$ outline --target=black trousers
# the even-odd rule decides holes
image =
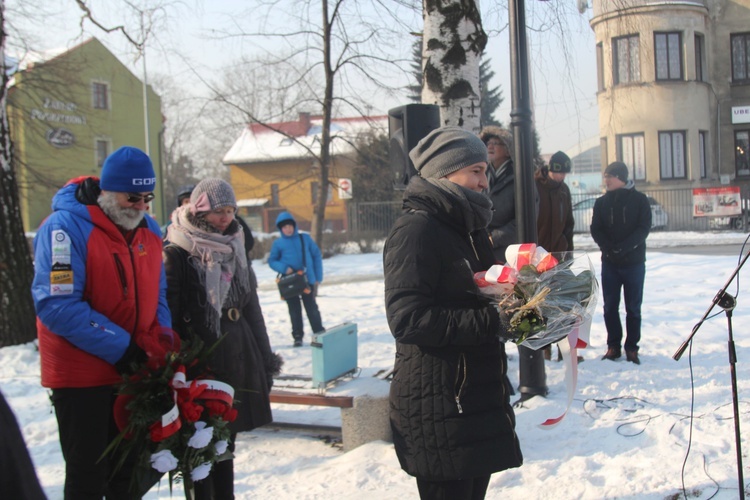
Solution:
[[[490,479],[490,475],[459,480],[447,481],[429,481],[418,478],[416,480],[421,500],[484,500]]]
[[[194,483],[195,500],[234,500],[233,488],[234,484],[233,465],[233,460],[225,460],[214,464],[214,465],[208,477],[203,480]],[[230,438],[229,451],[234,452],[235,448],[236,433],[232,433]]]
[[[104,451],[119,432],[114,421],[113,408],[116,391],[113,386],[97,386],[99,387],[53,389],[51,399],[54,406],[58,424],[61,448],[66,464],[66,476],[64,490],[65,500],[77,500],[126,499],[139,498],[143,495],[131,494],[129,490],[134,461],[131,456],[120,469],[112,476],[114,460],[107,456],[102,458]],[[144,495],[149,488],[142,491]]]
[[[292,335],[294,339],[302,339],[304,335],[304,331],[302,313],[302,304],[303,304],[313,333],[325,332],[316,299],[317,286],[313,286],[310,294],[302,294],[301,297],[293,297],[286,300],[292,325]]]

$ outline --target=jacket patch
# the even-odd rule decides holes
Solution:
[[[51,262],[54,266],[60,264],[71,264],[71,239],[64,230],[55,230],[51,232]]]

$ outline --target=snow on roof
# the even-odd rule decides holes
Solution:
[[[251,199],[243,199],[237,200],[237,207],[247,207],[262,206],[270,201],[266,198],[253,198]]]
[[[226,154],[222,160],[225,165],[254,163],[311,157],[310,149],[316,154],[319,154],[322,129],[322,121],[319,116],[313,117],[306,113],[301,113],[299,121],[263,125],[256,123],[248,125]],[[387,128],[387,116],[378,116],[339,118],[333,119],[331,125],[331,154],[335,156],[354,153],[353,144],[360,135],[373,131],[385,132]]]

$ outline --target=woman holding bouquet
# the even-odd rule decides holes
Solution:
[[[397,348],[390,398],[390,417],[396,451],[402,468],[416,479],[421,499],[484,499],[491,473],[522,465],[522,458],[506,381],[507,363],[503,342],[509,336],[507,317],[487,299],[481,296],[473,280],[474,273],[484,270],[496,263],[486,228],[492,213],[492,202],[482,192],[487,186],[487,147],[474,134],[457,127],[446,127],[432,131],[409,154],[419,175],[412,178],[404,194],[404,213],[395,223],[384,249],[385,295],[387,317]]]
[[[193,374],[217,379],[231,385],[235,391],[236,420],[230,424],[232,451],[237,432],[248,431],[272,421],[269,394],[274,375],[280,371],[281,360],[271,349],[245,248],[243,231],[235,217],[237,206],[233,190],[227,182],[219,179],[205,179],[198,184],[191,195],[189,204],[175,209],[167,236],[170,244],[163,249],[168,289],[167,297],[173,320],[173,328],[185,339],[197,336],[207,348],[219,341],[206,366],[195,368],[202,373]],[[233,460],[216,463],[208,478],[195,483],[195,499],[233,499]]]

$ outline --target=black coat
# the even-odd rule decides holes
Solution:
[[[509,160],[499,178],[493,182],[488,193],[493,205],[494,212],[488,227],[494,249],[494,254],[497,261],[505,262],[505,252],[508,246],[518,243],[518,233],[515,210],[515,187],[514,164]],[[488,168],[495,168],[490,165]]]
[[[237,419],[229,426],[233,432],[248,431],[272,421],[269,394],[272,381],[270,374],[275,360],[270,345],[257,294],[254,287],[241,298],[241,303],[234,305],[241,312],[238,321],[230,321],[226,311],[232,306],[226,303],[221,320],[221,332],[227,334],[217,347],[208,363],[208,368],[216,379],[231,384],[235,390],[235,407],[238,411]],[[167,297],[174,328],[182,338],[187,338],[191,333],[198,336],[208,348],[218,340],[217,334],[208,324],[204,307],[208,307],[205,290],[199,282],[197,271],[188,262],[188,252],[174,244],[164,248],[164,258],[168,289]],[[256,282],[251,275],[251,284]],[[252,268],[248,266],[248,270],[252,273]]]
[[[632,187],[631,181],[625,187],[607,192],[595,201],[590,229],[594,240],[600,248],[602,253],[602,260],[610,263],[618,267],[625,267],[646,261],[646,239],[650,231],[652,220],[651,208],[647,196]]]
[[[451,200],[449,195],[416,176],[406,190],[404,201],[405,212],[395,223],[384,249],[385,295],[387,319],[397,347],[393,379],[390,392],[390,417],[396,451],[402,468],[411,475],[428,480],[453,480],[486,475],[522,464],[522,456],[515,430],[515,417],[509,401],[507,378],[507,357],[499,336],[504,334],[497,311],[479,292],[473,280],[473,273],[486,269],[495,262],[485,229],[468,234],[459,205]]]

